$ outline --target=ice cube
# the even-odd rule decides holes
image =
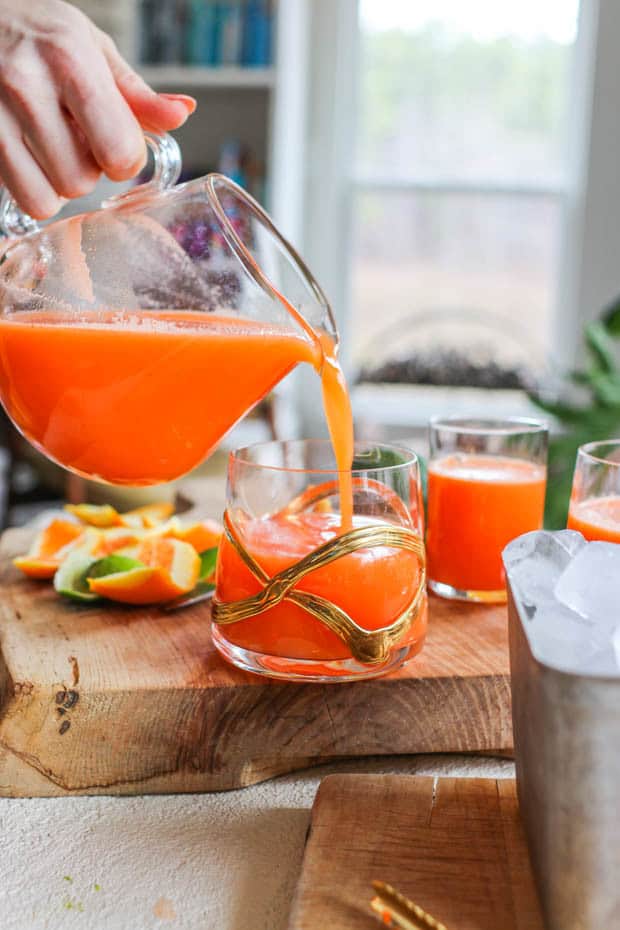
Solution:
[[[504,562],[512,591],[524,623],[524,629],[534,656],[542,663],[563,671],[587,675],[620,676],[620,546],[586,542],[580,534],[569,531],[553,533],[541,531],[526,534],[509,544],[504,551]],[[614,550],[613,556],[606,551],[601,555],[600,547]]]
[[[554,532],[544,531],[529,532],[518,537],[506,546],[503,552],[503,559],[507,572],[515,564],[525,559],[542,558],[552,564],[564,568],[572,556],[585,545],[585,540],[580,533],[570,530],[563,530]]]
[[[558,601],[584,618],[591,620],[608,631],[615,631],[620,625],[620,545],[606,542],[591,542],[577,552],[555,583],[554,593]]]
[[[544,602],[537,604],[534,608],[530,623],[524,628],[533,654],[541,662],[554,668],[568,672],[576,672],[585,669],[595,656],[610,648],[595,625],[551,598],[546,598]]]
[[[554,533],[543,531],[530,532],[519,537],[508,544],[503,553],[504,565],[509,576],[513,593],[522,604],[528,617],[532,617],[536,605],[555,601],[553,589],[556,582],[569,563],[574,554],[586,544],[581,534],[566,530]]]
[[[617,630],[612,636],[611,642],[603,645],[594,653],[584,658],[579,664],[577,670],[583,674],[601,677],[614,677],[616,678],[620,676],[620,634]]]

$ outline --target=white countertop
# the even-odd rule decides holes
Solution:
[[[0,799],[0,927],[4,930],[196,930],[285,930],[300,866],[313,801],[320,779],[330,772],[388,772],[489,777],[514,777],[514,767],[510,761],[471,756],[421,756],[367,760],[329,765],[232,792],[197,795],[140,796],[131,798],[87,797],[52,799]]]

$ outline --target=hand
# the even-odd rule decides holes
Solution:
[[[179,127],[195,109],[196,101],[183,95],[156,94],[123,59],[110,37],[95,27],[77,8],[59,0],[0,0],[0,175],[23,210],[39,220],[54,215],[62,205],[62,198],[80,197],[93,189],[102,171],[116,181],[127,180],[139,172],[147,158],[142,129],[163,132]]]

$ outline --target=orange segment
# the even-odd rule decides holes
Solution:
[[[148,604],[163,603],[192,590],[198,579],[200,568],[200,559],[192,546],[182,541],[153,537],[142,542],[137,551],[136,557],[145,566],[127,571],[88,580],[89,586],[92,592],[116,601],[129,604]]]
[[[137,558],[147,566],[159,567],[173,573],[180,567],[187,566],[195,573],[194,583],[198,576],[200,565],[200,560],[193,547],[184,541],[153,536],[144,540],[138,550]]]
[[[59,518],[52,521],[41,531],[28,554],[43,557],[54,556],[69,544],[73,542],[83,534],[83,528],[72,521]]]
[[[124,527],[113,527],[102,530],[100,534],[99,540],[92,553],[97,557],[105,556],[122,549],[136,545],[140,543],[143,535],[140,530],[136,530]]]
[[[51,579],[54,575],[61,562],[57,559],[46,559],[27,556],[14,558],[13,564],[27,576],[33,579]]]
[[[64,556],[72,545],[83,536],[84,531],[83,527],[71,521],[59,518],[51,521],[36,537],[27,555],[14,559],[13,564],[29,577],[37,579],[51,578],[54,574]]]
[[[103,505],[81,504],[76,505],[66,504],[65,509],[84,523],[99,528],[103,528],[122,525],[121,515],[110,505]]]
[[[189,543],[199,553],[218,546],[222,537],[223,529],[221,525],[213,520],[207,519],[203,521],[194,523],[185,527],[178,523],[165,531],[165,536]]]
[[[66,505],[65,509],[86,524],[100,528],[108,528],[116,526],[121,526],[138,529],[155,527],[169,518],[174,509],[174,504],[167,502],[159,502],[139,507],[121,514],[111,505],[96,505],[90,504]]]
[[[174,511],[174,505],[169,502],[157,502],[133,509],[122,514],[121,517],[125,525],[135,526],[138,520],[138,524],[146,528],[153,528],[164,522],[171,516]]]

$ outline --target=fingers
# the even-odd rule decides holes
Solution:
[[[178,94],[157,94],[127,63],[121,56],[112,40],[104,33],[97,30],[98,41],[118,88],[143,128],[156,132],[162,132],[179,128],[196,109],[196,101],[190,96]]]
[[[54,214],[61,206],[61,198],[78,197],[92,190],[102,170],[113,180],[129,180],[140,171],[146,159],[143,129],[161,132],[179,127],[195,109],[196,101],[184,95],[157,94],[135,73],[118,52],[112,40],[98,30],[75,8],[60,4],[63,16],[42,32],[30,23],[19,43],[0,43],[0,173],[21,207],[35,218],[45,218]]]
[[[95,162],[112,180],[127,180],[135,176],[145,164],[146,152],[142,129],[119,90],[101,50],[94,43],[89,52],[89,60],[87,64],[80,59],[67,68],[59,88],[61,101],[69,111],[85,137]],[[51,62],[51,69],[57,76],[60,70],[56,62]]]
[[[21,129],[26,145],[44,172],[56,193],[65,198],[75,198],[89,193],[97,183],[101,172],[81,134],[68,113],[62,109],[56,97],[48,92],[37,95],[26,92],[19,95],[13,94],[12,112]],[[43,80],[40,85],[47,89],[50,85]],[[15,100],[16,95],[23,98]]]
[[[46,175],[22,139],[21,127],[10,111],[4,104],[0,102],[0,174],[21,209],[36,219],[46,219],[55,214],[62,207],[62,202],[50,183]]]

